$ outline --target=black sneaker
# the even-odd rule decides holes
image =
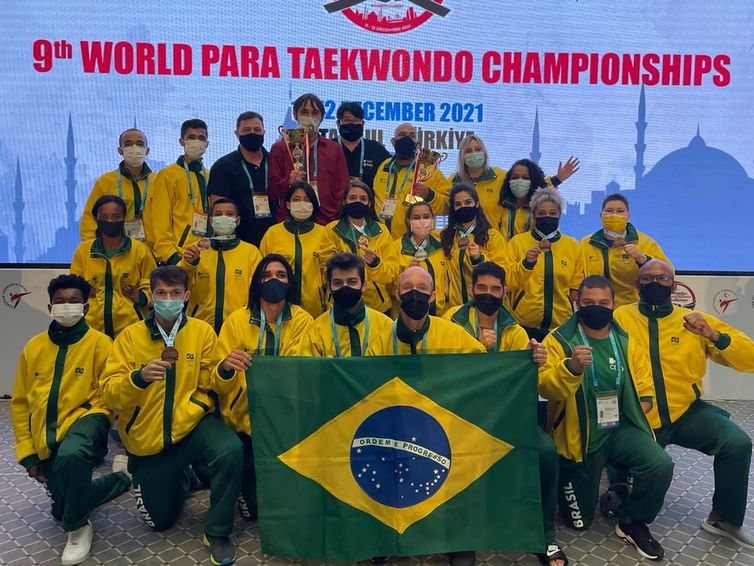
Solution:
[[[209,550],[211,563],[216,566],[223,566],[233,564],[236,559],[235,547],[228,537],[216,537],[205,534],[203,539],[203,543]]]
[[[475,562],[475,551],[458,551],[456,552],[452,552],[447,554],[451,566],[474,566]]]
[[[628,483],[614,483],[600,496],[599,503],[600,509],[603,515],[609,518],[615,518],[619,516],[619,511],[623,504],[628,498],[630,491]]]
[[[386,564],[389,560],[389,556],[376,556],[369,559],[369,560],[371,564]]]
[[[649,531],[648,527],[645,523],[637,522],[630,524],[620,522],[615,527],[615,532],[618,537],[632,544],[640,555],[651,560],[661,560],[664,556],[664,550],[658,541],[656,541]]]

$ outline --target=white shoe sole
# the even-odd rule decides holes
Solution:
[[[702,520],[701,525],[702,529],[710,533],[727,538],[735,542],[741,546],[748,549],[754,549],[754,545],[753,545],[741,540],[727,530],[716,527],[712,524],[706,520]]]
[[[647,553],[643,551],[629,535],[625,533],[620,529],[619,524],[615,524],[615,534],[621,539],[631,544],[641,556],[650,560],[657,561],[661,560],[663,558],[660,556],[654,556]]]

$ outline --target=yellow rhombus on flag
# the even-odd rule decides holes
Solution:
[[[398,377],[394,377],[322,426],[302,441],[278,456],[282,462],[300,474],[316,482],[341,501],[369,514],[401,534],[413,524],[428,516],[438,507],[463,491],[512,450],[513,446],[489,434],[475,425],[447,410],[411,387]],[[393,437],[374,434],[357,434],[365,423],[392,408],[399,408],[441,427],[438,444],[448,449],[432,449],[422,444],[422,439]],[[405,456],[397,466],[390,478],[381,478],[376,469],[360,461],[358,457],[363,451],[371,452],[392,449]],[[402,472],[418,459],[425,466],[430,460],[434,480],[411,485],[415,490],[402,485],[410,476]],[[414,496],[401,496],[392,504],[385,504],[380,491],[393,494],[415,492]]]

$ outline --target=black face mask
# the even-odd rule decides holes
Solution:
[[[345,310],[349,310],[355,306],[361,300],[362,294],[362,290],[348,286],[344,286],[333,292],[332,291],[333,300],[337,306]]]
[[[672,292],[672,286],[667,286],[657,282],[652,282],[640,286],[639,292],[641,299],[652,305],[656,305],[655,306],[663,304],[670,299]]]
[[[124,221],[108,221],[97,219],[96,222],[98,230],[102,235],[110,237],[115,237],[124,234]]]
[[[417,145],[415,140],[414,140],[409,137],[402,137],[396,139],[393,143],[394,148],[397,156],[401,158],[406,159],[414,157],[416,153],[416,149]]]
[[[403,312],[413,320],[420,320],[428,314],[429,308],[429,303],[430,295],[414,289],[401,295],[400,298],[400,307]]]
[[[502,306],[502,299],[487,293],[483,294],[477,294],[474,298],[474,302],[478,309],[485,315],[490,316],[494,314]]]
[[[369,210],[369,206],[359,201],[355,201],[348,203],[344,206],[344,211],[346,215],[352,218],[357,219],[361,219],[368,215]]]
[[[535,219],[536,228],[545,235],[549,235],[557,230],[559,225],[559,218],[555,217],[545,216],[547,217],[539,217]]]
[[[264,134],[249,133],[247,134],[243,134],[238,137],[240,145],[249,151],[257,151],[263,146],[264,140]]]
[[[613,318],[613,310],[609,308],[599,305],[589,305],[587,306],[579,307],[578,314],[581,321],[586,326],[591,329],[596,330],[602,329],[608,325],[609,325]]]
[[[342,138],[350,142],[353,142],[359,139],[363,136],[364,128],[364,124],[342,124],[339,128],[339,133]]]
[[[478,206],[465,206],[454,210],[453,215],[456,220],[461,223],[465,223],[470,222],[476,218],[478,210]]]
[[[261,284],[260,291],[261,298],[270,303],[278,303],[286,299],[288,295],[290,287],[289,283],[284,283],[277,279],[273,278]]]

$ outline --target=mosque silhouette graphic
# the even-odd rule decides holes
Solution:
[[[585,205],[570,203],[562,223],[563,231],[576,237],[592,233],[600,227],[599,213],[602,200],[606,194],[621,192],[629,199],[632,221],[638,229],[649,234],[661,244],[676,267],[699,264],[700,253],[716,258],[713,263],[726,266],[728,270],[741,263],[740,247],[726,245],[725,241],[748,239],[751,221],[750,206],[754,192],[754,181],[736,159],[724,151],[708,145],[702,136],[699,127],[687,146],[671,152],[660,159],[645,173],[644,153],[647,147],[645,136],[648,127],[645,89],[642,85],[639,98],[635,150],[635,185],[633,190],[625,190],[614,181],[607,184],[604,188],[592,191],[591,202]],[[57,229],[53,244],[35,258],[26,257],[24,239],[36,226],[25,224],[23,175],[20,160],[16,161],[12,203],[14,212],[12,254],[10,238],[0,231],[0,263],[68,263],[79,241],[79,220],[76,216],[77,159],[72,115],[69,114],[64,163],[66,175],[62,180],[66,189],[65,224]],[[530,158],[537,163],[541,159],[539,113],[535,110]],[[283,123],[284,127],[295,127],[290,105]],[[589,183],[588,170],[584,169],[577,176],[579,183]],[[163,164],[150,163],[155,171]]]

